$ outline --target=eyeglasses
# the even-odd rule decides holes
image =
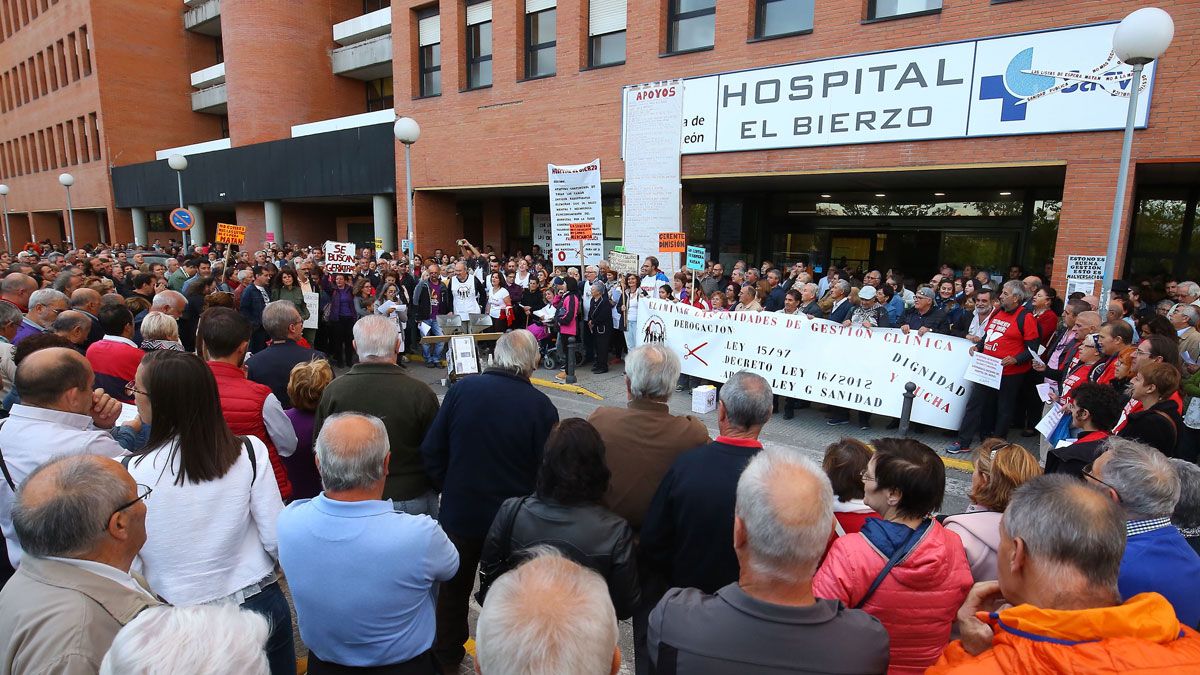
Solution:
[[[1093,470],[1093,463],[1088,463],[1081,472],[1084,477],[1108,488],[1116,495],[1118,502],[1123,501],[1117,488],[1095,476],[1092,472]]]
[[[102,532],[108,530],[108,522],[113,516],[120,512],[133,506],[139,502],[148,499],[153,490],[150,487],[143,484],[137,484],[137,492],[138,496],[135,499],[125,503],[115,509],[106,520]]]
[[[868,481],[872,482],[876,482],[875,477],[868,474],[869,473],[865,470],[861,472],[860,477],[864,482]]]
[[[146,391],[137,389],[135,381],[128,381],[124,387],[124,392],[127,398],[133,398],[136,394],[140,394],[146,396],[150,395]]]

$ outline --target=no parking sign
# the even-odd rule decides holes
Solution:
[[[189,231],[195,225],[195,217],[190,211],[184,208],[177,208],[170,212],[168,220],[171,226],[178,231],[185,232]]]

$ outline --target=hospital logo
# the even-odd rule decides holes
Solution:
[[[665,343],[665,327],[662,321],[656,316],[648,319],[643,329],[642,343]]]
[[[980,82],[979,101],[998,100],[1002,101],[1000,117],[1000,122],[1025,121],[1030,105],[1035,101],[1051,96],[1095,92],[1101,92],[1114,97],[1128,97],[1132,72],[1110,51],[1104,62],[1087,71],[1073,70],[1057,70],[1034,67],[1034,48],[1030,47],[1019,52],[1009,62],[1003,74],[983,76]],[[1149,77],[1143,74],[1139,87],[1139,92],[1144,91],[1149,83]]]

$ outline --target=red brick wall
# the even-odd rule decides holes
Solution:
[[[863,25],[864,2],[817,2],[813,34],[750,43],[754,20],[750,0],[718,3],[715,49],[663,58],[659,53],[665,49],[665,3],[660,0],[629,0],[626,64],[580,72],[586,57],[586,0],[559,0],[556,77],[520,83],[519,11],[500,1],[494,8],[494,87],[463,93],[461,1],[441,0],[443,96],[407,102],[398,92],[413,90],[413,66],[398,56],[413,53],[409,10],[429,3],[413,0],[394,4],[395,75],[398,111],[420,121],[423,136],[413,149],[414,184],[420,188],[545,182],[545,163],[581,163],[600,155],[606,179],[624,175],[619,153],[622,86],[661,79],[711,74],[738,69],[1119,19],[1146,3],[1132,0],[1082,0],[1066,3],[1027,1],[992,5],[988,0],[946,0],[941,14]],[[853,169],[1058,161],[1068,165],[1056,266],[1061,272],[1066,254],[1104,252],[1121,140],[1120,132],[1090,133],[896,143],[684,156],[681,163],[684,177],[802,171],[838,172]],[[1200,50],[1200,4],[1178,0],[1156,3],[1174,16],[1176,39],[1158,67],[1149,129],[1139,131],[1133,154],[1136,159],[1200,158],[1200,137],[1195,92],[1200,81],[1193,54]],[[403,175],[403,154],[398,152],[398,175]],[[448,232],[437,241],[452,239],[457,232]]]

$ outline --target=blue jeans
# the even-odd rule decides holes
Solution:
[[[440,361],[447,345],[443,344],[426,344],[422,345],[422,349],[424,358],[427,363]],[[426,336],[442,336],[443,332],[435,317],[431,317],[421,322],[430,328]]]
[[[436,520],[439,512],[439,504],[438,495],[434,490],[430,490],[426,493],[408,500],[392,500],[394,512],[416,515],[428,515]]]
[[[296,675],[296,660],[290,608],[278,581],[264,589],[259,593],[247,599],[241,604],[242,608],[258,613],[266,618],[270,625],[270,630],[265,648],[270,669],[271,675]]]

